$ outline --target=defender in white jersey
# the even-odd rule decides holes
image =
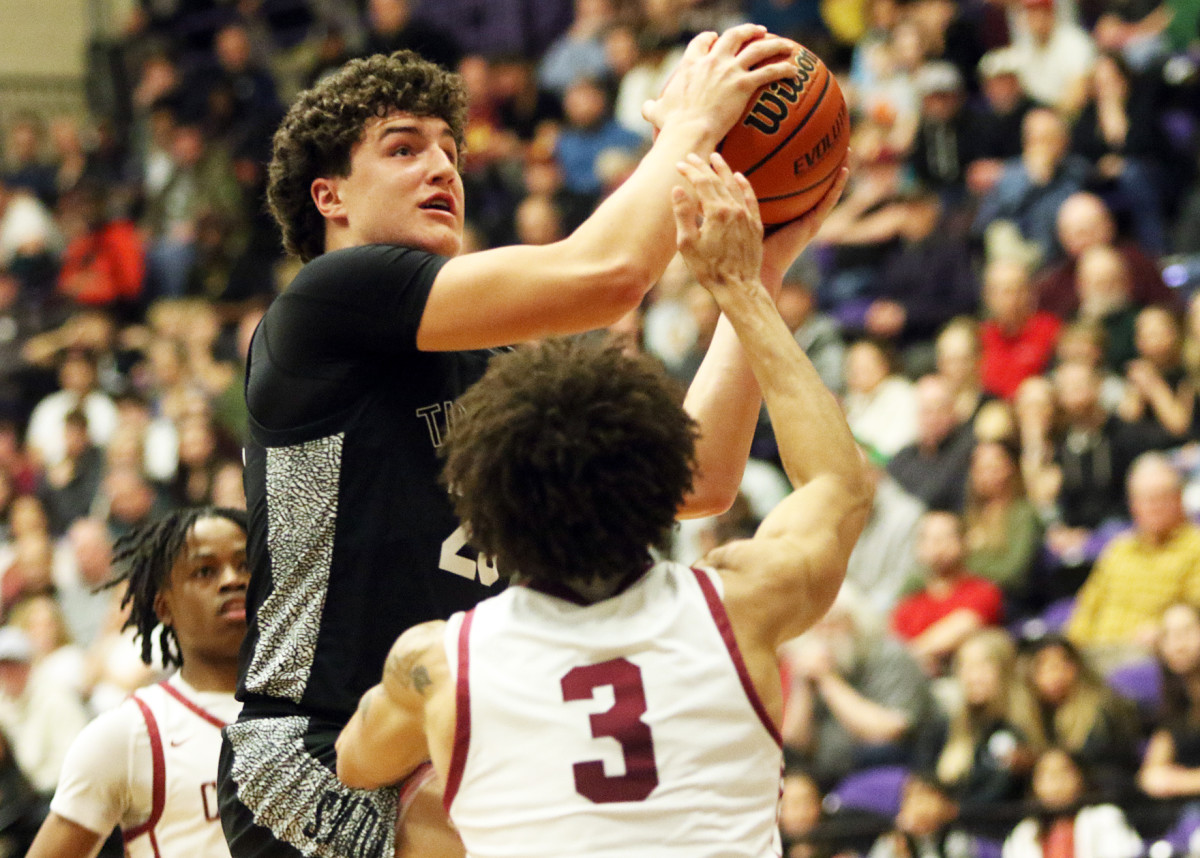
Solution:
[[[696,428],[654,360],[584,343],[551,341],[495,359],[482,380],[466,393],[446,445],[444,477],[471,538],[505,569],[520,569],[506,592],[444,622],[423,624],[403,634],[389,654],[382,683],[369,690],[338,742],[338,775],[352,788],[396,782],[429,754],[444,783],[446,805],[471,858],[548,858],[565,854],[595,858],[764,858],[781,854],[776,822],[782,757],[777,727],[783,703],[776,648],[814,623],[832,603],[870,504],[870,491],[858,450],[840,408],[788,331],[759,277],[762,229],[750,184],[715,154],[708,163],[693,155],[678,168],[688,181],[674,197],[679,249],[732,324],[766,398],[784,466],[796,490],[769,514],[753,537],[711,551],[696,569],[651,561],[650,547],[669,535],[675,508],[691,482]],[[796,225],[797,251],[808,233]]]
[[[48,816],[31,847],[30,858],[77,858],[96,855],[112,830],[119,825],[129,858],[164,858],[170,856],[225,858],[229,856],[218,814],[216,780],[222,728],[236,719],[241,704],[234,699],[238,651],[245,633],[246,543],[245,516],[239,511],[209,508],[175,512],[126,536],[116,544],[114,557],[115,581],[128,584],[123,605],[131,606],[129,622],[141,636],[143,661],[151,661],[153,631],[162,624],[159,639],[164,667],[179,666],[180,670],[164,682],[137,691],[115,709],[99,716],[82,731],[69,751]]]

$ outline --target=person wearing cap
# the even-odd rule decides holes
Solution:
[[[56,787],[64,759],[73,740],[87,722],[88,718],[84,705],[73,690],[52,681],[40,681],[32,675],[33,645],[25,632],[13,626],[5,626],[0,629],[0,728],[9,739],[17,764],[40,794],[49,795]]]
[[[969,190],[977,196],[982,196],[992,189],[1002,174],[1005,160],[1019,156],[1021,152],[1021,126],[1025,115],[1036,104],[1022,88],[1019,73],[1019,59],[1011,47],[1005,47],[989,51],[980,61],[977,68],[983,98],[975,113],[975,143],[974,160],[967,166],[966,180]]]
[[[1012,46],[1023,88],[1037,103],[1057,109],[1070,116],[1075,115],[1081,107],[1084,95],[1084,82],[1095,60],[1096,48],[1091,36],[1080,27],[1057,18],[1053,0],[1020,0],[1024,12],[1025,32]]]
[[[918,179],[923,183],[940,191],[947,191],[957,194],[963,190],[965,168],[973,153],[973,129],[970,115],[965,109],[965,90],[962,75],[954,65],[945,61],[932,61],[924,64],[916,73],[914,83],[921,100],[921,115],[909,161]]]

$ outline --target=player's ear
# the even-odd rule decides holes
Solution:
[[[154,610],[160,622],[165,626],[173,626],[173,613],[171,609],[170,602],[165,592],[161,591],[156,594],[154,602]]]
[[[319,177],[314,179],[310,187],[310,193],[317,209],[323,217],[329,219],[344,216],[344,206],[340,194],[340,185],[336,178]]]

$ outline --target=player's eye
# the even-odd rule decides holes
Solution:
[[[204,578],[212,576],[216,574],[216,566],[209,564],[204,564],[197,567],[195,571],[196,577]]]

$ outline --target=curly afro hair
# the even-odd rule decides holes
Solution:
[[[615,582],[648,566],[651,546],[663,546],[673,529],[677,509],[692,485],[698,427],[682,407],[682,390],[650,356],[625,354],[615,343],[583,338],[547,341],[494,358],[485,376],[462,396],[441,453],[445,460],[442,478],[475,547],[495,559],[502,575],[547,583]]]
[[[286,250],[306,262],[324,253],[325,225],[309,194],[313,180],[321,177],[344,176],[349,173],[351,150],[359,142],[368,121],[399,111],[446,120],[461,153],[464,149],[464,129],[467,99],[461,78],[411,51],[399,51],[389,55],[379,55],[353,60],[297,97],[274,135],[267,190],[268,206],[281,229]]]

